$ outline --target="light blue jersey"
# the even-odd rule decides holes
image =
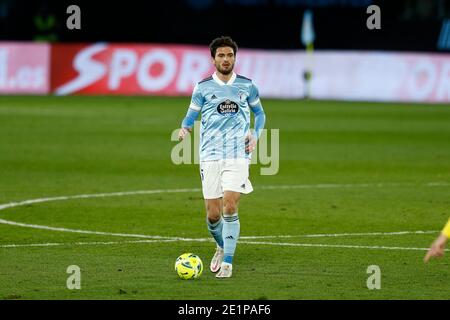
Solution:
[[[197,83],[193,91],[191,102],[187,115],[182,124],[182,127],[192,128],[194,122],[201,111],[200,140],[200,144],[199,148],[200,156],[200,161],[207,161],[223,159],[249,158],[251,156],[245,152],[245,138],[250,132],[250,109],[255,113],[255,138],[259,137],[262,128],[264,127],[265,117],[259,97],[258,89],[251,80],[242,76],[233,73],[229,81],[225,83],[219,79],[215,73],[213,75]]]

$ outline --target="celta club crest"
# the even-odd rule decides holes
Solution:
[[[238,94],[240,101],[241,103],[242,101],[242,103],[246,101],[247,97],[247,93],[244,91],[239,91]]]

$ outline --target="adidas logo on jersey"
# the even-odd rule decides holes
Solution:
[[[229,236],[228,236],[224,239],[228,239],[232,240],[235,238],[231,235]]]

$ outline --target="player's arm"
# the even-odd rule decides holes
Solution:
[[[183,140],[187,133],[192,131],[195,122],[201,110],[201,106],[202,106],[204,101],[200,91],[198,88],[198,84],[194,88],[193,94],[191,100],[191,102],[185,117],[182,122],[178,137],[180,141]]]
[[[255,135],[255,139],[258,140],[265,125],[265,119],[266,119],[264,111],[262,106],[260,102],[257,106],[253,107],[251,107],[252,112],[253,111],[255,119],[254,123],[255,129],[254,127]]]
[[[257,87],[253,84],[251,90],[248,100],[249,105],[254,115],[254,135],[248,136],[248,143],[246,149],[247,152],[252,152],[256,146],[256,143],[260,136],[265,125],[266,116],[259,97],[259,93]]]
[[[194,123],[198,116],[200,112],[195,110],[190,107],[189,107],[186,115],[182,122],[178,137],[180,141],[183,140],[187,133],[192,131],[192,127],[194,126]]]
[[[433,243],[427,253],[424,259],[425,262],[427,262],[433,257],[440,257],[444,255],[446,244],[448,240],[450,237],[450,218],[439,236],[438,237]]]

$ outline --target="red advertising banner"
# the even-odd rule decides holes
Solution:
[[[384,101],[450,102],[450,55],[444,54],[377,52],[359,52],[319,51],[309,56],[303,50],[285,51],[255,50],[242,49],[237,53],[236,72],[253,80],[259,88],[262,97],[286,98],[304,98],[306,87],[303,76],[305,69],[312,70],[312,77],[309,94],[311,98],[322,99]],[[155,95],[190,95],[196,82],[215,72],[207,46],[161,45],[154,44],[146,45],[94,43],[70,45],[58,44],[52,46],[52,92],[58,95],[79,94]]]
[[[47,94],[50,92],[49,75],[50,64],[49,62],[50,46],[47,44],[23,43],[3,42],[0,45],[0,94]]]
[[[133,45],[116,44],[113,45],[99,43],[91,45],[52,45],[52,84],[53,92],[58,95],[77,94],[109,94],[132,95],[154,94],[163,95],[189,95],[195,83],[214,70],[209,58],[210,54],[208,49],[188,46]]]

